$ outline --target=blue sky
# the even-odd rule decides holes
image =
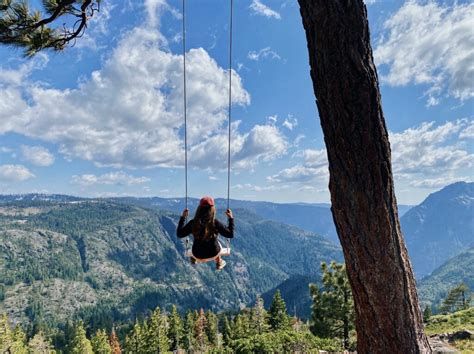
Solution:
[[[85,196],[119,196],[126,195],[175,197],[184,195],[182,90],[181,1],[171,0],[119,1],[104,0],[100,14],[94,18],[85,36],[61,53],[44,52],[29,60],[22,59],[20,50],[0,47],[0,194],[35,192],[61,193]],[[474,3],[468,1],[446,2],[426,1],[371,0],[367,3],[374,54],[380,78],[384,113],[390,134],[397,197],[400,203],[413,204],[420,202],[431,192],[455,181],[473,179],[474,148],[473,143]],[[326,153],[310,79],[306,43],[297,2],[293,0],[235,0],[233,74],[232,177],[231,198],[281,202],[327,202],[329,198]],[[214,0],[187,0],[189,179],[190,196],[226,196],[228,41],[228,2]]]

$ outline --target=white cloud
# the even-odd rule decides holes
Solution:
[[[390,138],[392,154],[392,161],[395,174],[406,179],[445,177],[450,174],[462,169],[471,167],[474,162],[474,155],[457,145],[457,140],[464,131],[469,128],[472,123],[464,119],[455,121],[446,123],[442,125],[435,126],[434,122],[426,123],[422,123],[419,127],[410,128],[400,133],[391,133]]]
[[[183,159],[182,70],[182,56],[173,54],[162,49],[162,34],[147,28],[136,28],[124,36],[101,69],[93,72],[89,78],[80,82],[77,88],[67,89],[56,89],[25,80],[21,89],[3,79],[0,84],[0,122],[0,133],[16,133],[58,145],[60,153],[71,159],[76,158],[92,161],[99,166],[130,167],[150,167],[154,166],[171,167],[182,166]],[[220,67],[204,49],[191,49],[187,55],[188,73],[188,136],[191,149],[213,138],[217,139],[226,125],[227,115],[228,72]],[[233,70],[233,104],[248,105],[251,97],[243,87],[241,77]]]
[[[25,166],[21,165],[0,165],[0,181],[5,182],[19,182],[27,180],[35,177],[35,175],[28,170]]]
[[[272,182],[287,183],[307,183],[326,182],[328,178],[328,170],[326,166],[315,168],[302,165],[295,165],[295,166],[281,170],[280,172],[272,176],[268,177],[268,180]]]
[[[55,158],[53,154],[49,152],[49,150],[41,146],[27,146],[23,145],[21,148],[22,154],[24,159],[29,162],[36,166],[40,166],[44,167],[49,166],[53,164],[55,160]]]
[[[446,177],[427,179],[415,180],[410,183],[411,186],[421,188],[425,188],[432,189],[441,188],[453,183],[461,181],[470,182],[472,179],[472,177],[462,176],[458,177]]]
[[[269,182],[289,184],[289,183],[301,186],[307,183],[313,183],[318,186],[327,185],[328,177],[329,177],[327,155],[326,149],[317,150],[311,149],[304,149],[296,152],[293,156],[295,158],[302,158],[303,162],[282,170],[276,174],[267,178]]]
[[[290,130],[293,130],[298,124],[298,120],[290,115],[285,119],[282,125],[286,128]]]
[[[45,67],[49,60],[47,56],[43,53],[39,53],[31,59],[22,63],[18,69],[9,69],[5,67],[0,67],[0,89],[5,86],[16,87],[22,85],[26,78],[35,70],[41,69]],[[7,104],[7,99],[0,101],[0,110],[2,106]]]
[[[84,186],[99,185],[128,185],[126,186],[142,184],[149,182],[151,178],[145,177],[135,177],[119,170],[118,172],[113,172],[97,176],[93,174],[73,175],[71,182],[77,184]]]
[[[257,52],[255,51],[250,51],[247,56],[249,60],[258,61],[261,59],[265,59],[267,58],[272,59],[276,59],[280,60],[281,58],[277,52],[273,51],[270,47],[266,47],[261,49]]]
[[[285,189],[289,188],[287,187],[289,186],[279,185],[269,185],[263,186],[255,185],[250,183],[246,183],[244,184],[240,184],[232,185],[231,187],[232,189],[236,189],[242,191],[262,192],[267,191],[277,191]]]
[[[270,18],[281,19],[281,15],[276,11],[264,4],[259,0],[252,0],[252,2],[250,6],[250,8],[254,14],[256,14],[264,16],[268,18]]]
[[[241,169],[251,168],[260,161],[271,161],[285,154],[289,145],[285,137],[278,128],[272,125],[256,125],[247,133],[242,134],[237,132],[237,128],[240,122],[235,122],[232,128],[231,152],[232,168]],[[189,164],[200,168],[223,169],[227,168],[228,140],[228,136],[224,130],[222,132],[191,148],[188,157]]]
[[[474,120],[470,122],[470,123],[466,128],[462,130],[459,136],[460,139],[474,139]]]
[[[378,65],[387,64],[389,73],[382,75],[382,81],[394,86],[403,86],[411,83],[430,85],[427,91],[428,105],[438,104],[438,98],[445,90],[450,95],[460,100],[465,100],[474,96],[474,37],[472,33],[474,13],[474,2],[464,4],[453,2],[443,5],[431,0],[425,1],[409,0],[392,16],[384,24],[386,35],[381,38],[374,55]]]
[[[298,147],[303,139],[307,138],[306,137],[304,134],[299,134],[294,140],[294,146]]]
[[[460,140],[472,138],[474,131],[474,121],[465,118],[439,125],[432,122],[426,122],[418,126],[396,133],[391,132],[390,137],[392,156],[392,162],[395,179],[399,182],[412,187],[427,188],[437,188],[459,180],[471,180],[465,176],[472,172],[474,164],[474,154],[470,152]],[[295,153],[292,158],[300,158],[302,161],[275,174],[268,177],[268,181],[275,183],[292,184],[296,186],[300,186],[310,183],[316,188],[328,183],[328,168],[327,153],[325,149],[318,150],[306,149]]]
[[[148,16],[147,21],[148,19],[148,25],[154,27],[158,25],[161,11],[169,6],[166,0],[145,0],[144,3],[145,8]]]
[[[268,122],[271,124],[276,124],[276,123],[278,120],[278,115],[275,114],[275,115],[268,116]]]
[[[328,162],[327,157],[327,153],[326,149],[315,150],[313,149],[307,149],[303,151],[304,164],[308,167],[317,168],[325,166],[327,166]]]

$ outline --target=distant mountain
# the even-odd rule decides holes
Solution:
[[[422,303],[439,305],[440,302],[445,299],[449,291],[456,286],[463,282],[474,292],[474,248],[471,248],[466,251],[459,254],[445,262],[445,263],[436,269],[428,276],[422,279],[418,283],[420,299]]]
[[[68,202],[84,200],[86,199],[67,195],[53,194],[42,194],[32,193],[30,194],[24,194],[4,195],[0,195],[0,205],[8,203],[11,204],[16,204],[27,203],[31,205],[31,203],[52,202]]]
[[[236,200],[232,199],[230,204],[232,208],[246,209],[267,219],[280,222],[322,235],[328,238],[334,243],[339,244],[339,240],[335,228],[330,208],[330,204],[326,203],[278,203],[258,201],[252,201]],[[130,204],[147,208],[155,208],[161,210],[167,210],[179,213],[184,209],[185,203],[184,198],[137,197],[121,197],[119,198],[106,198],[101,200],[107,200],[118,203]],[[35,202],[39,203],[52,201],[59,202],[65,202],[85,200],[93,200],[95,199],[82,198],[63,195],[33,194],[27,194],[23,195],[0,195],[0,204],[15,202],[19,204]],[[198,205],[199,199],[193,198],[188,198],[188,205],[192,212]],[[216,201],[217,206],[222,212],[227,206],[227,200],[219,198]],[[400,217],[405,214],[412,206],[404,205],[398,205]]]
[[[3,261],[0,265],[0,311],[8,313],[11,318],[33,320],[39,318],[50,321],[63,320],[75,315],[107,318],[132,318],[158,305],[168,307],[174,302],[182,308],[211,308],[217,310],[234,309],[252,302],[257,294],[266,292],[295,274],[317,275],[321,261],[343,260],[340,248],[322,236],[287,225],[265,219],[246,210],[236,209],[236,236],[231,245],[233,252],[229,258],[227,267],[221,272],[215,272],[213,264],[194,266],[183,255],[185,246],[175,235],[177,217],[175,213],[98,200],[84,200],[65,203],[49,202],[32,206],[18,205],[14,202],[0,205],[0,253]]]
[[[278,203],[254,201],[231,200],[230,204],[232,208],[245,209],[266,219],[284,223],[290,225],[309,231],[315,232],[326,237],[338,245],[339,242],[329,205],[325,204],[285,203]],[[149,207],[170,210],[179,213],[185,208],[185,202],[184,198],[160,198],[156,197],[144,198],[124,197],[126,198],[115,198],[109,199],[115,202],[138,205],[144,207]],[[216,203],[218,210],[223,211],[227,208],[227,199],[217,198]],[[192,214],[198,205],[199,199],[189,198],[188,205]]]
[[[409,210],[401,219],[401,223],[411,260],[416,276],[420,278],[429,274],[446,261],[470,247],[474,246],[474,183],[459,182],[446,187],[439,191],[429,195],[421,204]]]

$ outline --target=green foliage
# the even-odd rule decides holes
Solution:
[[[474,248],[472,247],[450,259],[426,277],[417,282],[419,291],[420,301],[424,304],[431,304],[433,310],[438,307],[447,296],[450,290],[458,285],[462,282],[471,289],[474,289]]]
[[[34,335],[34,336],[28,343],[28,353],[35,354],[53,354],[55,353],[54,346],[44,337],[43,333],[39,332]]]
[[[138,354],[145,353],[145,340],[143,330],[141,326],[137,320],[131,332],[126,336],[125,343],[125,351],[128,353],[136,353]]]
[[[423,312],[423,320],[425,323],[429,321],[429,320],[432,315],[432,313],[431,306],[427,305],[426,306]]]
[[[24,49],[26,56],[32,56],[42,49],[49,48],[56,50],[62,50],[70,42],[81,36],[86,27],[88,21],[94,14],[98,10],[99,0],[92,1],[82,0],[83,1],[71,0],[62,1],[54,0],[42,0],[43,12],[30,10],[27,1],[17,0],[0,0],[0,43],[20,47]],[[72,28],[66,27],[66,23],[79,20]],[[55,28],[50,26],[55,24]]]
[[[196,346],[196,340],[194,334],[194,328],[195,322],[197,319],[197,313],[190,311],[189,310],[186,314],[184,329],[183,343],[184,347],[185,350],[190,351],[194,350]]]
[[[269,310],[269,324],[273,330],[284,330],[288,328],[290,324],[290,318],[287,312],[286,305],[283,299],[279,290],[277,290],[273,298],[273,300]]]
[[[1,316],[0,321],[0,351],[1,353],[5,353],[9,351],[13,343],[12,335],[10,326],[8,322],[8,318],[6,314],[5,314]]]
[[[474,331],[474,307],[449,314],[443,315],[435,315],[431,317],[425,327],[425,330],[428,335],[439,333],[452,333],[456,331],[465,329],[469,330]]]
[[[166,315],[161,312],[160,308],[156,308],[153,312],[149,319],[145,324],[143,331],[144,335],[143,337],[145,344],[146,349],[146,353],[157,353],[168,352],[170,343],[167,336],[168,328],[168,320]]]
[[[169,320],[168,337],[170,340],[170,350],[174,351],[182,348],[183,342],[184,330],[182,320],[180,314],[179,314],[175,305],[173,305],[169,316]]]
[[[227,316],[224,316],[223,325],[222,335],[223,341],[224,346],[228,346],[231,344],[232,340],[232,330]]]
[[[205,351],[208,345],[208,339],[206,331],[207,323],[207,319],[206,317],[203,309],[201,309],[197,318],[194,324],[194,336],[196,340],[196,349],[199,351]]]
[[[68,346],[68,352],[72,354],[94,354],[92,346],[90,340],[86,336],[86,332],[83,325],[82,321],[81,321],[75,325],[74,336]]]
[[[444,313],[448,313],[466,309],[469,308],[472,301],[472,298],[470,294],[470,289],[463,282],[450,291],[440,307],[440,312]]]
[[[92,338],[91,341],[92,346],[94,354],[110,354],[112,353],[112,349],[109,343],[107,333],[103,329],[101,330],[97,330],[97,331]]]
[[[267,312],[264,307],[264,303],[263,299],[259,296],[257,296],[255,304],[252,310],[252,320],[251,322],[253,326],[253,332],[256,334],[263,334],[269,330],[268,320],[268,316]]]
[[[316,352],[319,350],[336,351],[340,351],[342,348],[336,341],[328,339],[320,339],[307,332],[296,332],[287,330],[287,331],[279,330],[281,331],[274,331],[245,338],[234,340],[232,346],[234,353],[291,353],[298,352],[303,353]]]
[[[332,261],[329,267],[324,262],[320,265],[323,273],[322,281],[323,285],[321,289],[315,284],[310,285],[310,290],[313,299],[311,325],[310,329],[316,335],[323,338],[339,338],[343,340],[344,344],[344,348],[349,349],[350,332],[355,328],[355,316],[353,299],[344,264],[338,264]]]
[[[205,315],[206,319],[206,323],[205,330],[208,340],[210,346],[215,347],[218,345],[218,318],[213,312],[209,311],[207,311]]]

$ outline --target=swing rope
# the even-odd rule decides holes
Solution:
[[[187,130],[187,107],[186,62],[186,0],[182,0],[182,35],[183,71],[183,100],[184,122],[185,164],[185,208],[188,209],[188,153]],[[232,111],[232,58],[233,36],[233,0],[230,0],[229,46],[229,78],[228,101],[228,131],[227,182],[227,209],[230,209],[230,187],[231,165],[231,133]],[[186,250],[188,250],[189,244],[189,238],[186,238]],[[230,246],[230,239],[227,239],[228,248]]]
[[[228,109],[228,166],[227,200],[227,209],[231,208],[230,207],[230,183],[231,161],[231,126],[232,108],[231,110],[232,104],[232,51],[233,29],[233,0],[230,0],[230,14],[229,37],[229,86]]]
[[[185,156],[185,208],[188,209],[188,177],[187,146],[187,102],[186,69],[186,20],[185,16],[186,12],[186,0],[182,0],[182,11],[183,15],[182,28],[182,34],[183,38],[182,42],[183,60],[183,98],[184,120],[184,132],[185,152],[184,150]]]
[[[182,0],[182,17],[183,15],[182,24],[182,34],[183,38],[182,40],[183,62],[183,99],[184,121],[184,125],[185,159],[185,208],[188,209],[188,175],[187,149],[188,151],[187,144],[187,102],[186,69],[186,16],[185,18],[186,10],[186,0]],[[189,246],[189,237],[186,237],[185,244],[186,253],[188,252]]]

